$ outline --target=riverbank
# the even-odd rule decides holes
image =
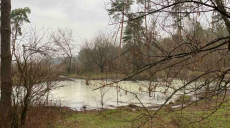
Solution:
[[[101,73],[97,73],[97,74],[79,75],[76,74],[62,75],[68,78],[81,79],[98,80],[113,79],[122,79],[128,77],[123,74],[109,74]]]
[[[81,79],[98,80],[113,79],[111,80],[123,79],[131,81],[140,80],[148,80],[152,79],[152,81],[155,81],[157,79],[164,79],[166,75],[167,77],[167,72],[165,72],[161,71],[163,72],[158,72],[158,73],[153,76],[155,77],[150,77],[150,76],[149,72],[142,72],[132,77],[129,78],[127,78],[133,74],[125,74],[120,72],[120,73],[111,72],[97,73],[92,73],[76,74],[62,74],[62,75],[70,78]],[[193,78],[194,76],[198,76],[202,74],[202,72],[194,71],[186,71],[187,77],[189,78]],[[179,79],[183,79],[185,77],[183,77]],[[175,77],[174,79],[176,79]]]
[[[181,111],[181,107],[177,108],[173,108],[168,105],[161,109],[157,114],[152,120],[143,125],[147,119],[149,119],[149,114],[153,115],[157,110],[149,110],[147,112],[144,108],[133,106],[132,105],[120,107],[116,109],[105,109],[102,111],[95,110],[83,111],[76,111],[69,109],[71,108],[56,106],[44,106],[30,107],[28,113],[26,127],[31,128],[31,127],[36,128],[126,128],[137,127],[143,124],[142,128],[149,128],[152,126],[155,128],[171,128],[184,127],[188,128],[199,127],[205,127],[209,128],[211,127],[215,128],[219,127],[224,128],[229,128],[230,124],[230,107],[229,96],[222,102],[223,95],[218,97],[214,96],[210,101],[203,100],[195,104],[196,103],[187,106],[183,108],[183,111]]]
[[[182,112],[180,107],[175,109],[167,107],[161,109],[155,117],[144,125],[145,121],[149,119],[149,113],[153,115],[157,110],[151,110],[145,111],[144,107],[133,110],[132,107],[128,106],[112,110],[94,111],[90,111],[76,112],[63,120],[63,122],[57,122],[56,127],[60,128],[64,127],[73,128],[126,128],[137,127],[143,125],[143,128],[149,128],[152,126],[155,128],[170,128],[185,127],[189,128],[196,127],[215,127],[228,128],[230,125],[230,102],[227,102],[227,99],[215,112],[215,107],[219,105],[221,101],[216,102],[215,97],[212,102],[201,101],[197,105],[193,104],[189,106],[184,108]],[[209,117],[206,119],[207,115]]]
[[[131,81],[142,80],[149,80],[148,76],[147,78],[148,75],[144,74],[139,75],[128,78],[130,76],[128,75],[123,74],[107,73],[109,74],[103,73],[93,73],[89,74],[85,74],[81,75],[73,74],[66,75],[68,74],[62,75],[68,78],[81,79],[96,80],[104,80],[109,79],[114,80],[123,79]]]

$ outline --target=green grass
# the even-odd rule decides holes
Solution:
[[[78,114],[73,116],[72,117],[68,119],[71,120],[77,120],[83,123],[80,124],[82,124],[81,127],[88,128],[86,127],[90,128],[93,127],[104,128],[108,128],[125,127],[130,127],[130,124],[118,118],[115,118],[115,116],[106,117],[96,114]]]
[[[152,126],[155,128],[164,128],[162,127],[173,128],[181,127],[192,128],[229,128],[230,126],[230,103],[228,102],[223,104],[216,112],[206,119],[202,121],[200,121],[213,112],[216,106],[216,102],[209,105],[202,101],[197,106],[195,105],[190,106],[183,110],[182,112],[176,109],[172,110],[165,108],[160,111],[159,112],[156,117],[152,119]],[[138,110],[134,111],[126,108],[121,108],[118,110],[106,110],[102,113],[98,111],[90,112],[80,112],[69,117],[65,119],[65,123],[57,125],[60,128],[76,128],[74,127],[81,128],[131,128],[131,126],[137,127],[147,120],[149,116],[139,116],[142,115],[148,115],[148,113],[143,110]],[[151,125],[150,120],[143,128],[149,128]],[[152,114],[156,111],[148,111]],[[136,117],[138,120],[133,121]]]
[[[218,104],[213,103],[209,105],[207,103],[203,102],[204,103],[201,103],[196,106],[195,105],[191,107],[186,108],[183,112],[179,111],[174,113],[169,114],[169,116],[170,118],[175,120],[178,124],[177,125],[181,127],[192,128],[200,128],[198,127],[205,128],[229,128],[230,126],[230,102],[229,102],[222,104],[220,108],[215,111]]]
[[[66,119],[66,122],[74,122],[76,121],[79,123],[75,126],[82,128],[124,128],[131,127],[131,122],[130,122],[136,115],[137,117],[137,113],[125,111],[121,111],[122,113],[117,112],[117,110],[107,110],[102,113],[98,112],[82,113],[75,114],[72,116]],[[65,127],[69,127],[69,125]],[[62,127],[64,126],[60,126],[58,127]],[[72,123],[68,123],[70,124]]]
[[[191,100],[191,96],[187,95],[181,95],[176,101],[176,103],[181,103],[190,102]]]

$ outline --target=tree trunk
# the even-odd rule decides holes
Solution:
[[[21,126],[25,126],[26,122],[26,117],[28,109],[28,104],[27,102],[24,106],[21,116]]]
[[[123,29],[124,21],[124,17],[125,5],[123,5],[123,9],[122,16],[121,26],[120,39],[119,52],[119,66],[121,63],[121,58],[120,60],[121,56],[120,58],[121,54],[121,46],[123,34]]]
[[[30,94],[30,90],[27,90],[27,93],[24,99],[24,104],[23,109],[21,115],[21,126],[25,126],[26,122],[26,117],[28,109],[29,101]]]
[[[222,1],[220,0],[215,0],[216,3],[218,8],[223,12],[227,14],[227,12],[224,6]],[[221,13],[222,18],[224,21],[227,28],[229,35],[230,33],[230,22],[228,18],[222,14]]]
[[[72,57],[68,58],[71,59],[69,61],[68,74],[72,73],[71,72],[72,61]]]
[[[104,71],[104,66],[102,66],[100,68],[102,74]]]
[[[11,31],[10,20],[11,4],[11,0],[2,0],[1,3],[1,75],[1,112],[1,118],[0,123],[2,128],[8,128],[13,126],[11,126],[12,120],[12,108],[11,99],[12,89],[11,70],[11,58],[10,41]]]

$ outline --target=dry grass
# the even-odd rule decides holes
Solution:
[[[31,107],[29,111],[28,112],[26,127],[27,128],[55,128],[57,123],[62,124],[63,124],[65,118],[67,118],[72,115],[76,112],[68,108],[64,107],[44,107],[40,106],[42,107]]]

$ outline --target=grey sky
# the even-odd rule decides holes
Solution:
[[[30,25],[32,26],[41,27],[50,28],[54,29],[58,27],[65,28],[72,28],[75,37],[78,41],[78,43],[81,43],[81,40],[88,39],[92,38],[99,29],[102,28],[108,27],[109,17],[105,9],[104,5],[104,1],[108,1],[106,0],[12,0],[12,9],[19,8],[29,7],[31,10],[31,14],[28,16],[31,21]]]

